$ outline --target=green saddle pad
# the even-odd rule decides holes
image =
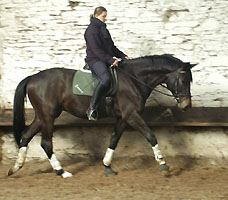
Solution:
[[[92,96],[94,91],[95,86],[99,83],[99,82],[98,78],[94,77],[93,76],[91,72],[92,71],[83,71],[80,70],[76,71],[74,76],[72,90],[73,90],[73,94],[78,95]],[[111,68],[111,70],[110,70],[112,78],[111,83],[109,90],[106,95],[107,96],[113,96],[117,90],[118,86],[118,81],[117,72],[115,68]]]
[[[73,93],[77,95],[81,95],[92,96],[93,94],[94,89],[93,86],[93,80],[92,73],[90,72],[86,72],[79,70],[75,73],[73,81]]]

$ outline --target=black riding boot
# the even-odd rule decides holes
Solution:
[[[97,109],[99,103],[103,96],[105,96],[105,95],[107,91],[107,87],[105,87],[100,81],[94,91],[90,104],[90,106],[87,111],[86,113],[89,120],[97,120],[98,116]]]

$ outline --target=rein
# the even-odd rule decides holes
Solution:
[[[161,94],[166,96],[173,97],[177,100],[178,104],[180,101],[180,99],[178,99],[182,96],[178,95],[177,87],[178,89],[178,83],[180,71],[179,72],[176,77],[174,82],[175,90],[175,94],[173,95],[168,94],[164,92],[158,90],[154,88],[153,88],[147,84],[139,80],[134,76],[129,73],[125,72],[123,69],[119,68],[117,69],[119,70],[125,74],[138,82],[154,91],[155,91]],[[162,87],[168,89],[168,87],[162,84],[160,84]]]

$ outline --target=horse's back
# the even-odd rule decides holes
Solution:
[[[71,69],[59,68],[50,68],[52,69],[48,69],[38,72],[38,73],[31,76],[31,80],[29,81],[30,85],[38,85],[38,83],[44,86],[46,84],[57,84],[61,82],[62,81],[73,80],[73,75],[74,77],[75,70]]]
[[[71,89],[72,85],[73,78],[75,71],[76,70],[61,68],[52,68],[50,69],[44,70],[32,76],[27,86],[27,93],[29,97],[30,101],[36,102],[37,100],[47,102],[51,102],[53,105],[58,104],[62,101],[63,97],[67,91],[68,92]]]
[[[65,78],[69,78],[74,75],[74,74],[76,70],[63,68],[51,68],[49,69],[48,69],[41,71],[36,74],[35,74],[31,77],[34,79],[36,79],[36,81],[40,81],[39,80],[43,81],[43,79],[48,79],[49,81],[53,81],[57,79]]]
[[[27,93],[32,104],[35,110],[40,113],[48,112],[56,117],[60,114],[62,110],[66,111],[76,116],[84,118],[86,117],[85,113],[90,101],[90,97],[86,96],[82,96],[74,95],[72,89],[73,80],[76,70],[61,68],[54,68],[45,70],[33,75],[30,80],[27,86]]]

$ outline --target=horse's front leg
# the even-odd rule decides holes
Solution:
[[[116,148],[120,138],[127,125],[127,123],[120,118],[119,118],[116,123],[114,131],[111,137],[109,148],[108,147],[103,160],[104,167],[105,165],[106,173],[105,171],[106,176],[115,175],[117,175],[117,172],[113,171],[111,167],[111,163],[115,149]]]
[[[152,146],[153,151],[155,156],[155,160],[160,164],[160,170],[163,171],[169,172],[169,168],[165,161],[165,160],[159,148],[158,144],[157,139],[153,133],[142,118],[137,111],[133,111],[126,119],[126,120],[130,125],[141,133],[147,140]],[[165,174],[168,175],[170,174]]]

